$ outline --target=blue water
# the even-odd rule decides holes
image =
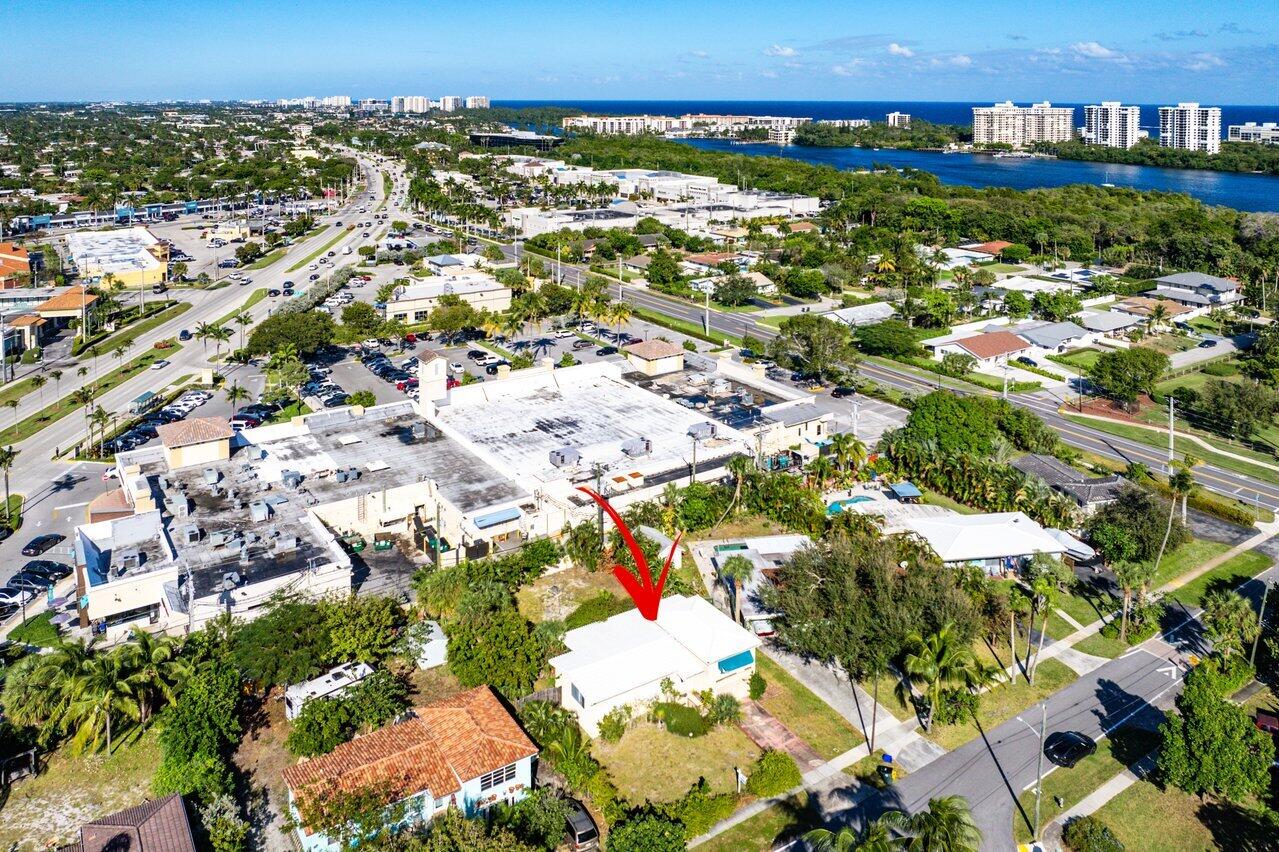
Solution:
[[[1274,176],[1041,159],[1010,159],[971,154],[947,154],[884,149],[779,147],[766,145],[733,145],[725,140],[687,140],[689,145],[734,153],[779,156],[845,169],[868,168],[876,164],[915,168],[932,173],[944,182],[977,187],[1005,187],[1021,190],[1081,183],[1184,193],[1208,203],[1248,211],[1279,211],[1279,177]],[[677,115],[690,112],[806,116],[816,118],[869,118],[881,121],[888,111],[900,110],[936,123],[971,124],[971,103],[949,102],[718,101],[504,101],[494,105],[514,107],[540,105],[570,106],[597,113]],[[1223,106],[1223,133],[1230,123],[1279,121],[1279,106]],[[1142,124],[1157,120],[1157,106],[1142,105]],[[1082,105],[1062,104],[1076,107],[1077,125],[1082,119]]]

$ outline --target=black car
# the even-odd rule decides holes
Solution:
[[[286,288],[282,291],[282,295],[286,297],[290,297],[294,295],[294,290],[291,288]]]
[[[23,568],[23,572],[52,578],[56,580],[70,576],[72,572],[71,568],[65,564],[49,560],[42,560],[38,559],[27,562]]]
[[[1215,339],[1208,338],[1203,340],[1198,344],[1198,348],[1212,348],[1218,346],[1218,341]]]
[[[576,351],[579,351],[592,348],[596,345],[594,341],[583,339],[579,339],[573,343],[571,348]]]
[[[0,528],[0,542],[7,540],[12,534],[12,531],[9,527],[5,526]]]
[[[278,297],[281,295],[281,291],[277,289],[268,289],[268,297]]]
[[[467,358],[474,361],[482,358],[490,354],[486,350],[472,349],[467,352]]]
[[[617,346],[604,346],[596,350],[596,356],[605,356],[615,354],[619,351]]]
[[[1077,731],[1054,732],[1045,738],[1044,749],[1044,754],[1053,762],[1065,768],[1071,768],[1080,760],[1091,755],[1096,751],[1097,745],[1093,739]]]
[[[851,387],[843,386],[838,386],[832,390],[832,396],[835,398],[845,398],[856,394],[856,389]]]
[[[58,534],[44,534],[36,537],[23,547],[21,553],[25,556],[40,556],[51,548],[64,540],[65,536]]]
[[[509,362],[504,360],[495,364],[491,364],[486,367],[485,370],[488,375],[497,375],[499,367],[505,365],[509,366]]]

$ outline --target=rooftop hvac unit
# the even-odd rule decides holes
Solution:
[[[572,447],[563,447],[550,452],[549,457],[550,463],[557,468],[569,467],[577,464],[581,458],[581,453]]]
[[[346,469],[348,481],[357,481],[361,476],[361,471],[357,468],[352,466]]]
[[[191,501],[186,495],[178,494],[169,496],[166,500],[166,505],[173,516],[178,517],[185,517],[189,515],[191,511]]]
[[[652,450],[652,444],[649,439],[642,437],[637,437],[628,440],[622,444],[622,451],[627,455],[631,457],[636,457],[650,454]]]
[[[251,519],[256,523],[261,523],[267,521],[271,514],[271,509],[269,505],[263,501],[258,500],[250,503],[249,507]]]
[[[212,467],[206,468],[202,472],[205,483],[210,486],[216,486],[221,478],[221,473]]]
[[[250,560],[249,549],[247,545],[242,545],[239,550],[239,563],[242,565],[246,565],[250,564]]]
[[[251,446],[249,449],[249,458],[253,460],[262,460],[266,458],[267,454],[266,449],[256,446]]]
[[[211,533],[209,537],[209,546],[216,547],[224,546],[233,540],[237,538],[237,533],[233,530],[227,530],[217,530]]]
[[[424,440],[427,436],[427,424],[423,422],[415,422],[411,428],[411,434],[415,440]]]
[[[136,548],[129,548],[120,552],[117,557],[118,563],[121,570],[125,570],[134,569],[140,567],[142,559],[141,554]]]
[[[753,393],[744,390],[739,396],[739,401],[742,406],[750,407],[755,405],[755,398]]]
[[[335,481],[339,483],[343,483],[347,482],[349,478],[347,470],[343,469],[340,469],[335,472],[334,477]]]
[[[188,545],[196,544],[200,540],[201,534],[199,527],[194,524],[190,524],[183,527],[181,531],[184,543]]]
[[[717,378],[711,384],[710,392],[714,395],[724,395],[731,392],[731,383],[726,380]]]
[[[296,471],[288,470],[282,471],[282,482],[288,487],[297,489],[300,486],[304,478],[302,474]]]
[[[234,589],[239,585],[240,579],[238,572],[232,571],[224,573],[222,580],[221,587],[221,591],[230,591]]]
[[[292,535],[278,537],[274,543],[274,551],[277,553],[289,552],[297,549],[298,543],[297,537]]]
[[[689,427],[687,434],[691,437],[697,440],[708,440],[715,437],[716,433],[716,428],[715,423],[705,422],[696,423]]]

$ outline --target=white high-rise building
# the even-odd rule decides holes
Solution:
[[[341,108],[350,107],[352,103],[350,96],[342,95],[324,97],[320,102],[320,107],[331,108]]]
[[[1248,142],[1273,145],[1279,145],[1279,123],[1267,122],[1260,124],[1252,121],[1241,125],[1229,125],[1228,130],[1228,140],[1234,142]]]
[[[1180,103],[1175,107],[1159,107],[1160,131],[1159,144],[1164,147],[1205,152],[1211,154],[1219,153],[1221,138],[1221,110],[1217,107],[1202,107],[1197,103]]]
[[[1085,106],[1083,140],[1089,144],[1115,148],[1131,148],[1136,144],[1139,138],[1140,107],[1136,106],[1124,106],[1118,101]]]
[[[894,111],[887,114],[886,118],[886,122],[889,127],[908,129],[911,124],[911,114]]]
[[[396,96],[391,98],[391,112],[399,114],[402,113],[424,113],[430,110],[430,99],[424,96]]]
[[[462,108],[463,104],[462,98],[458,96],[442,96],[439,102],[441,111],[448,112],[455,111]]]
[[[1067,141],[1073,137],[1073,109],[1068,107],[1054,107],[1047,101],[1026,107],[1018,107],[1010,100],[987,107],[973,107],[973,140],[975,144],[1006,144],[1016,147],[1023,147],[1036,142],[1048,142]]]
[[[486,109],[490,107],[490,100],[488,96],[468,96],[465,100],[465,107],[468,109]]]

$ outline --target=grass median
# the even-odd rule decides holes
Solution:
[[[100,354],[109,353],[121,345],[127,345],[133,342],[136,338],[185,313],[192,308],[192,304],[188,302],[180,302],[159,312],[140,322],[136,323],[105,339],[95,344]],[[81,361],[89,360],[91,356],[86,352],[81,352]]]
[[[345,236],[347,232],[344,228],[338,228],[335,236],[326,243],[287,269],[286,271],[291,273],[303,268],[328,250]]]
[[[53,423],[74,412],[84,410],[81,405],[73,401],[70,393],[40,411],[0,431],[0,445],[6,446],[20,442]],[[135,376],[158,360],[171,357],[182,347],[171,341],[174,345],[164,349],[152,349],[87,385],[97,397]]]
[[[223,326],[229,323],[238,315],[243,312],[248,310],[267,297],[267,291],[265,288],[260,288],[252,292],[244,303],[238,307],[232,310],[211,324],[216,327]]]

